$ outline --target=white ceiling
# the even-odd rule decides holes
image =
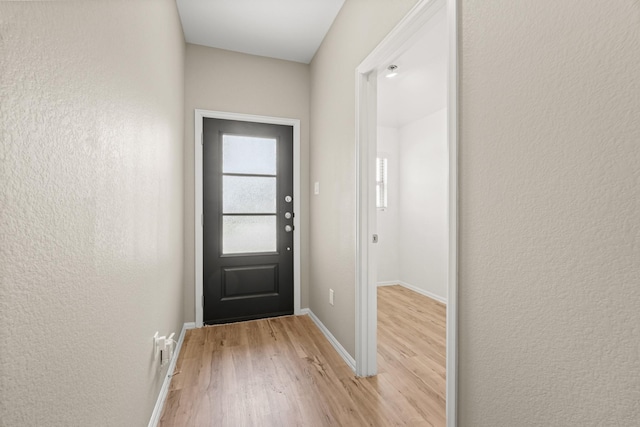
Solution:
[[[414,44],[401,54],[392,63],[398,66],[398,76],[391,78],[386,78],[382,72],[378,78],[378,125],[398,128],[443,108],[447,106],[447,69],[448,51],[446,17],[446,11],[443,7],[424,28]]]
[[[345,0],[176,0],[186,41],[190,43],[202,45],[251,54],[305,63],[310,62],[342,6]]]

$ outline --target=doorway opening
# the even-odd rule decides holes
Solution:
[[[456,412],[457,208],[457,15],[455,0],[424,0],[419,2],[399,24],[357,68],[357,97],[358,223],[356,297],[356,373],[361,376],[375,375],[378,370],[378,284],[395,284],[402,293],[417,293],[405,297],[407,301],[425,298],[422,308],[428,306],[445,318],[438,333],[445,346],[433,342],[419,351],[436,349],[432,354],[442,365],[442,384],[446,373],[446,424],[456,426]],[[380,294],[389,299],[393,293],[385,291]],[[381,311],[381,322],[388,315]],[[427,328],[416,325],[421,332]],[[385,310],[390,309],[384,300]]]
[[[266,299],[275,301],[280,277],[275,274],[281,272],[278,256],[293,252],[293,314],[300,314],[300,220],[294,214],[300,211],[300,120],[202,110],[195,110],[195,188],[196,196],[195,223],[196,249],[195,276],[196,280],[195,297],[196,327],[201,327],[212,319],[205,319],[205,300],[207,281],[204,276],[205,264],[205,208],[214,209],[217,218],[207,218],[208,224],[215,224],[215,251],[220,253],[219,270],[227,271],[221,277],[222,283],[213,284],[226,291],[220,302],[221,306],[214,309],[227,310],[221,305],[236,304],[254,299],[259,306]],[[269,166],[252,165],[257,171],[235,170],[237,164],[229,163],[230,170],[224,164],[222,144],[229,144],[229,153],[233,154],[231,145],[248,145],[260,143],[265,149],[273,145],[273,151],[284,135],[263,136],[264,129],[277,129],[292,130],[293,167],[291,171],[293,183],[293,194],[283,194],[290,190],[273,183],[282,174],[278,165],[278,172],[258,169]],[[243,206],[240,200],[226,200],[221,194],[213,204],[205,196],[205,165],[205,154],[204,145],[207,137],[207,144],[219,146],[210,152],[214,167],[218,167],[215,186],[222,195],[224,185],[238,184],[245,187],[248,181],[257,181],[263,195],[268,193],[268,187],[273,187],[274,195],[256,210],[249,206]],[[245,279],[270,273],[273,280],[259,283],[273,282],[274,289],[255,289],[248,291],[232,285],[239,283],[238,276],[244,276],[241,283],[248,283]],[[264,233],[264,242],[256,242],[255,236],[243,239],[241,235],[232,234],[233,224],[239,221],[250,221],[252,229],[259,227]],[[205,121],[210,124],[216,121],[226,127],[221,131],[215,129],[210,138],[205,135]],[[252,259],[257,262],[253,266],[234,265],[234,258],[243,262]],[[231,136],[228,141],[222,140],[215,142],[215,134]],[[223,240],[225,222],[229,223],[228,241]],[[274,151],[273,160],[281,159],[283,153]],[[247,312],[237,317],[248,318],[256,314]],[[277,303],[272,312],[282,311]],[[234,317],[227,313],[220,317],[224,319]]]

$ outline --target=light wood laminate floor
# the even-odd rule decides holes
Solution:
[[[178,375],[174,376],[160,422],[161,426],[374,426],[408,425],[413,426],[445,426],[445,305],[400,286],[386,286],[378,289],[378,376],[358,379],[325,338],[308,316],[289,316],[188,330],[177,364]]]

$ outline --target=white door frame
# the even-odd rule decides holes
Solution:
[[[375,182],[369,178],[375,176],[375,169],[377,121],[377,76],[379,71],[383,70],[415,41],[419,31],[441,7],[446,7],[449,50],[448,73],[448,145],[449,167],[448,194],[449,244],[448,287],[446,321],[446,409],[447,427],[456,426],[457,374],[457,268],[458,190],[457,186],[458,156],[458,55],[457,0],[420,0],[405,17],[356,69],[356,133],[357,189],[356,298],[356,373],[360,376],[368,376],[377,374],[377,295],[375,246],[372,242],[372,235],[376,233]]]
[[[293,170],[294,190],[293,194],[294,214],[294,314],[300,315],[300,285],[301,281],[300,266],[300,238],[301,234],[300,221],[300,120],[296,119],[251,115],[235,113],[195,109],[195,131],[194,136],[195,158],[195,248],[196,257],[195,264],[195,299],[196,327],[203,327],[203,229],[202,225],[203,203],[203,148],[202,144],[203,138],[203,118],[211,118],[293,126]]]

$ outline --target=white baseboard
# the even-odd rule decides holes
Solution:
[[[171,381],[172,375],[174,372],[177,361],[187,330],[196,328],[195,322],[187,322],[189,323],[184,323],[179,337],[174,350],[173,357],[170,363],[158,397],[148,425],[150,427],[156,427],[160,419]]]
[[[385,281],[377,282],[377,286],[379,287],[384,286],[398,285],[400,284],[398,280],[394,280],[396,281]]]
[[[447,303],[447,299],[415,286],[400,280],[396,280],[394,281],[389,281],[377,282],[378,287],[384,286],[399,285],[411,290],[422,295],[430,298],[442,303],[446,305]]]
[[[432,293],[423,289],[417,287],[408,283],[401,281],[397,281],[397,285],[398,284],[404,287],[422,295],[430,298],[442,303],[446,305],[447,303],[447,299],[440,296]]]
[[[356,367],[355,364],[355,360],[346,350],[333,335],[328,329],[312,311],[308,308],[303,308],[305,309],[301,309],[301,314],[307,314],[325,336],[330,343],[351,369],[355,372]]]

